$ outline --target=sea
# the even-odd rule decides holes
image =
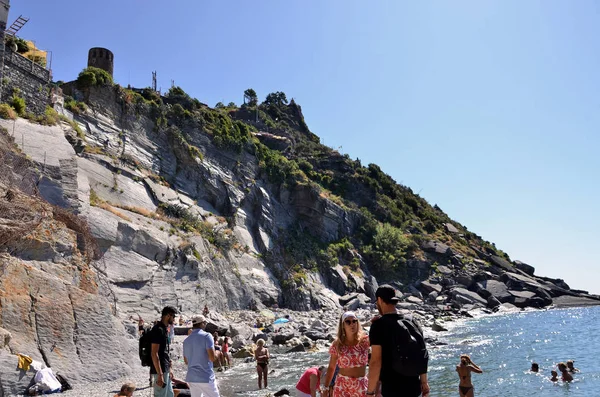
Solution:
[[[448,331],[434,334],[438,340],[448,344],[440,346],[430,346],[429,379],[432,397],[458,396],[458,376],[455,369],[461,353],[469,354],[474,362],[482,368],[483,374],[471,374],[476,396],[487,397],[510,396],[574,396],[600,397],[600,306],[594,307],[525,311],[492,315],[483,315],[474,318],[446,323]],[[327,365],[329,357],[326,351],[311,353],[274,354],[270,362],[269,389],[258,390],[255,364],[242,362],[217,375],[221,396],[265,396],[283,388],[289,389],[293,397],[296,382],[306,368],[318,365]],[[550,382],[550,372],[558,363],[570,359],[575,360],[575,367],[581,371],[574,375],[574,382]],[[541,368],[537,374],[529,372],[532,362],[537,362]]]

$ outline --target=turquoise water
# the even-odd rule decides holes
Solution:
[[[441,341],[448,342],[447,346],[431,347],[429,373],[432,397],[457,396],[458,377],[454,369],[461,353],[470,354],[472,358],[484,371],[482,375],[472,374],[476,396],[492,397],[503,396],[600,396],[600,363],[597,359],[600,354],[600,307],[513,313],[456,322],[447,333],[436,334]],[[271,362],[275,373],[270,375],[269,390],[274,392],[285,386],[292,391],[297,380],[304,369],[310,366],[327,363],[329,357],[325,352],[278,355]],[[222,396],[265,396],[268,391],[258,392],[253,364],[242,363],[218,376]],[[569,384],[560,381],[555,383],[549,381],[550,370],[556,369],[556,363],[574,358],[575,365],[581,372],[575,375],[575,381]],[[540,373],[535,374],[527,372],[533,360],[540,364]]]

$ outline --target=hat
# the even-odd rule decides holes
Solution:
[[[197,315],[192,318],[192,324],[194,325],[207,322],[206,321],[206,318],[202,315]]]
[[[344,321],[348,318],[350,317],[358,319],[355,313],[351,311],[346,311],[348,312],[343,313],[342,317],[342,321]]]
[[[375,293],[376,298],[381,298],[384,302],[389,304],[394,303],[394,304],[398,302],[399,300],[397,296],[396,295],[396,291],[392,286],[388,285],[382,285],[377,289],[376,294]]]

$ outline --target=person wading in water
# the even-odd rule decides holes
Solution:
[[[267,348],[264,347],[265,341],[262,339],[258,339],[257,344],[257,348],[255,352],[255,357],[257,364],[256,368],[258,375],[258,388],[262,390],[262,381],[264,376],[264,387],[267,388],[268,384],[267,380],[268,372],[269,352]]]
[[[474,397],[474,389],[471,380],[471,372],[474,372],[480,374],[483,372],[480,367],[473,363],[468,355],[462,354],[460,357],[460,364],[456,366],[456,370],[459,376],[459,395],[462,397]]]
[[[325,381],[325,385],[329,385],[332,379],[336,366],[339,366],[339,371],[334,384],[332,397],[347,397],[364,396],[367,390],[368,382],[366,376],[366,367],[368,363],[369,347],[370,347],[369,338],[364,332],[354,312],[349,311],[342,314],[339,321],[338,328],[337,337],[332,344],[329,350],[330,356],[330,360]],[[323,397],[327,397],[329,393],[328,389],[324,389]]]

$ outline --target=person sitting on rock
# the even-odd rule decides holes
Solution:
[[[568,368],[569,372],[574,373],[579,372],[579,370],[578,369],[574,367],[574,360],[568,360],[566,363],[566,364]]]
[[[564,362],[560,362],[557,366],[562,375],[562,380],[565,382],[569,382],[573,380],[573,378],[571,374],[569,373],[568,368]]]
[[[133,396],[133,392],[134,392],[136,388],[135,384],[131,383],[127,383],[123,384],[119,393],[114,395],[114,397],[129,397]]]
[[[557,371],[553,370],[551,370],[551,375],[552,375],[550,379],[550,381],[554,382],[558,381],[558,375]]]
[[[535,373],[539,372],[539,367],[538,363],[533,362],[531,365],[531,367],[530,372],[534,372]]]
[[[206,316],[209,314],[209,310],[207,306],[208,305],[205,305],[203,311],[203,315]]]
[[[258,339],[256,343],[257,347],[254,353],[257,365],[256,368],[258,375],[258,388],[262,390],[262,381],[264,376],[264,387],[267,388],[268,384],[267,375],[268,377],[268,365],[270,356],[268,349],[264,347],[265,343],[264,339]]]

